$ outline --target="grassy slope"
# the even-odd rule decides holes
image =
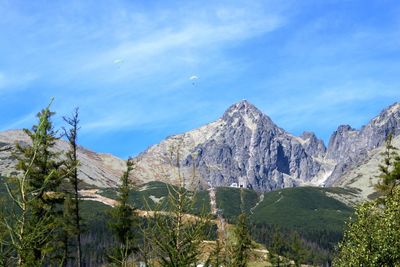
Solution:
[[[224,187],[219,187],[216,192],[217,204],[217,208],[221,210],[225,218],[230,222],[234,222],[237,216],[242,212],[241,201],[241,197],[240,195],[241,189],[236,188]],[[246,214],[250,214],[250,209],[255,206],[258,200],[258,195],[255,191],[247,189],[242,189],[243,199],[244,203],[243,210]]]
[[[174,187],[166,184],[162,182],[153,181],[145,184],[136,189],[132,190],[129,199],[130,201],[136,208],[145,210],[164,209],[167,207],[166,197],[169,193],[174,191]],[[210,212],[210,202],[209,195],[207,191],[198,191],[194,196],[194,213],[198,214],[204,211],[206,213]],[[103,189],[99,193],[104,196],[114,199],[118,196],[115,189]],[[155,201],[157,199],[161,200],[159,202]]]
[[[328,188],[304,187],[291,188],[270,192],[264,194],[264,200],[254,209],[254,213],[251,217],[255,223],[264,223],[281,226],[287,228],[296,228],[323,229],[335,231],[342,231],[344,225],[344,221],[348,219],[353,213],[353,209],[347,206],[334,198],[326,196],[325,192],[336,192],[339,190],[343,193],[342,189]]]
[[[250,211],[257,203],[259,199],[259,194],[254,191],[246,189],[242,189],[244,203],[243,208],[244,212],[250,215],[251,221],[256,224],[269,224],[291,229],[310,229],[336,231],[342,232],[344,222],[353,214],[353,209],[333,198],[326,195],[325,192],[348,194],[353,193],[341,188],[296,187],[265,193],[264,194],[264,199],[251,213]],[[130,202],[140,209],[153,209],[161,205],[161,208],[165,208],[166,203],[163,202],[168,194],[168,185],[161,182],[150,182],[133,191],[130,196]],[[217,204],[217,208],[221,210],[228,221],[234,222],[236,217],[241,213],[241,203],[240,188],[221,187],[216,190]],[[198,213],[204,205],[206,211],[210,211],[209,196],[207,191],[200,191],[196,193],[195,209],[195,213]],[[103,189],[100,194],[115,199],[116,195],[115,189]],[[162,199],[159,205],[151,199],[154,198]]]
[[[326,195],[325,192],[340,193],[346,193],[346,189],[336,188],[297,187],[264,193],[264,199],[253,211],[250,217],[251,221],[257,224],[262,223],[274,225],[289,228],[305,228],[324,229],[336,231],[341,231],[345,220],[349,218],[353,211],[350,207],[335,199]],[[151,182],[133,191],[130,196],[130,200],[138,209],[154,209],[159,205],[151,199],[153,197],[165,200],[171,186],[161,182]],[[241,211],[241,204],[240,189],[225,187],[219,187],[216,192],[217,200],[217,207],[222,210],[223,214],[229,221],[233,221]],[[243,208],[246,213],[250,215],[250,209],[255,206],[258,200],[258,195],[254,190],[242,189],[244,202]],[[207,191],[199,191],[195,196],[195,213],[199,213],[204,207],[205,211],[210,211],[209,196]],[[105,189],[101,191],[102,195],[115,199],[117,195],[115,189]],[[2,178],[0,176],[0,194],[3,195],[7,194],[4,187]],[[102,212],[103,208],[99,210],[97,207],[84,211],[89,213],[94,211],[98,212]]]

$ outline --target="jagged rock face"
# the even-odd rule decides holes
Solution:
[[[334,160],[336,162],[336,166],[332,174],[327,181],[327,184],[330,185],[344,173],[361,162],[368,157],[368,153],[379,146],[383,145],[389,133],[391,133],[396,137],[400,132],[400,103],[395,103],[386,109],[359,130],[353,129],[350,126],[346,125],[339,126],[337,130],[331,136],[327,152],[326,158]]]
[[[389,107],[359,130],[354,129],[347,125],[342,125],[332,134],[328,148],[312,132],[305,132],[299,137],[293,136],[274,124],[270,118],[262,113],[255,107],[246,101],[241,101],[228,109],[219,120],[195,130],[168,138],[159,144],[152,147],[138,157],[138,172],[135,176],[138,180],[160,179],[167,182],[176,181],[176,168],[168,164],[168,148],[180,143],[181,150],[180,161],[182,173],[188,175],[191,166],[195,167],[201,184],[208,186],[226,186],[234,183],[258,190],[267,191],[279,188],[296,186],[305,184],[316,185],[330,185],[344,174],[359,165],[367,158],[370,151],[382,145],[390,132],[397,136],[400,132],[400,104],[397,103]]]
[[[332,135],[330,139],[329,146],[328,146],[326,158],[335,160],[339,162],[348,160],[348,158],[351,158],[360,147],[365,147],[358,144],[359,140],[359,131],[352,128],[348,125],[341,125]]]
[[[142,180],[152,177],[151,170],[158,169],[164,164],[164,169],[168,169],[165,151],[176,142],[182,142],[182,168],[184,173],[188,173],[189,166],[194,166],[201,179],[201,183],[216,186],[227,186],[233,183],[258,190],[267,191],[278,188],[298,186],[314,177],[323,170],[320,163],[312,157],[321,155],[325,149],[322,142],[311,133],[305,135],[304,139],[292,136],[274,124],[270,118],[262,113],[255,107],[247,101],[241,101],[228,109],[221,118],[215,122],[190,132],[172,137],[142,153],[138,158],[139,171],[136,175]]]
[[[305,131],[300,137],[300,138],[304,140],[303,145],[307,154],[311,156],[319,158],[323,158],[325,155],[327,150],[323,141],[317,138],[315,134],[314,133]]]
[[[375,186],[378,182],[379,179],[377,174],[379,169],[379,165],[383,162],[384,158],[383,153],[385,150],[385,146],[381,146],[377,148],[370,151],[367,158],[363,160],[362,164],[359,164],[350,170],[346,172],[333,182],[331,186],[343,187],[351,189],[356,189],[360,193],[357,195],[358,201],[367,199],[372,196],[375,192]],[[393,145],[398,148],[400,147],[400,134],[391,141]]]
[[[125,162],[122,160],[109,154],[102,154],[93,152],[82,147],[78,147],[78,158],[80,162],[78,170],[78,177],[84,182],[88,184],[100,187],[114,187],[118,185],[120,177],[125,169]],[[12,131],[0,132],[0,175],[7,176],[17,173],[15,169],[16,161],[15,157],[13,156],[13,152],[15,152],[15,146],[16,142],[24,144],[31,143],[29,138],[22,130],[14,130]],[[68,143],[62,140],[58,140],[55,145],[54,149],[57,151],[65,151],[69,150]]]

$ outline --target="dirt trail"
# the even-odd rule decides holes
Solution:
[[[210,198],[211,213],[215,215],[217,213],[216,196],[215,188],[213,187],[211,187],[208,189]]]
[[[219,238],[224,239],[226,239],[227,235],[226,234],[226,229],[225,229],[227,224],[221,212],[218,212],[217,204],[216,199],[216,191],[215,187],[211,187],[207,190],[209,191],[210,201],[211,212],[213,215],[217,215],[217,219],[215,221],[216,224],[218,229],[218,234]]]
[[[253,214],[255,209],[264,199],[264,193],[261,193],[260,198],[259,196],[259,200],[255,205],[255,206],[250,209],[250,213]]]
[[[96,193],[100,190],[98,189],[90,189],[86,190],[80,190],[79,193],[81,197],[82,200],[88,200],[97,201],[107,205],[113,207],[117,204],[117,201],[113,199],[102,196]],[[149,211],[137,209],[134,211],[141,217],[154,217],[156,213],[157,214],[164,215],[173,215],[173,213],[162,211]],[[188,214],[184,214],[184,220],[190,221],[192,222],[201,219],[200,217],[194,215]],[[217,220],[211,220],[211,222],[213,222],[218,225],[219,229],[221,224],[222,223]]]
[[[114,200],[110,198],[105,197],[98,194],[97,193],[99,189],[89,189],[87,190],[81,190],[80,189],[79,194],[83,200],[91,200],[100,202],[109,206],[113,207],[115,206],[117,202]]]

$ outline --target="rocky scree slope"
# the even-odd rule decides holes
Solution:
[[[117,186],[120,177],[125,169],[125,161],[109,154],[104,154],[96,153],[82,147],[78,147],[78,157],[80,162],[78,174],[79,178],[84,182],[90,185],[101,187],[113,187]],[[26,144],[30,143],[29,137],[21,130],[12,130],[8,131],[0,132],[0,175],[4,176],[8,176],[16,173],[15,168],[16,161],[12,151],[15,151],[15,145],[17,142],[21,144]],[[67,151],[69,148],[68,142],[62,140],[58,140],[55,145],[54,149],[57,151]]]
[[[341,187],[349,189],[358,191],[356,202],[364,199],[373,198],[376,196],[376,191],[374,185],[378,184],[379,178],[379,172],[377,172],[380,164],[382,164],[384,157],[382,154],[385,150],[385,146],[381,146],[375,149],[374,149],[369,152],[367,157],[358,164],[342,175],[332,183],[332,186],[337,187]],[[392,140],[392,143],[395,147],[400,148],[400,134]]]
[[[330,159],[335,161],[335,167],[332,173],[325,183],[329,186],[333,185],[342,175],[363,162],[372,156],[374,150],[384,145],[386,138],[390,133],[397,137],[400,133],[400,103],[395,103],[384,110],[376,117],[372,119],[369,123],[358,130],[352,128],[348,125],[341,125],[332,135],[330,139],[329,144],[325,158],[329,160]]]

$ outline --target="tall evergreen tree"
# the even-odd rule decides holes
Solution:
[[[290,256],[293,260],[295,264],[296,267],[299,266],[301,266],[301,264],[304,260],[305,252],[304,248],[304,244],[299,234],[296,231],[291,234],[290,239],[289,250],[290,248]]]
[[[17,209],[12,218],[6,222],[6,224],[12,243],[17,255],[17,266],[40,266],[45,261],[45,257],[53,253],[57,250],[55,240],[57,228],[59,220],[57,219],[63,199],[59,192],[59,187],[61,179],[60,170],[62,163],[57,160],[58,154],[52,150],[57,139],[56,134],[52,126],[51,117],[54,113],[50,111],[50,105],[38,114],[39,123],[33,126],[31,130],[24,130],[30,139],[31,144],[17,144],[17,153],[15,154],[18,160],[17,167],[21,174],[10,178],[7,185],[7,189]]]
[[[0,196],[0,266],[2,267],[6,267],[11,265],[12,252],[10,244],[10,238],[7,232],[7,229],[5,224],[3,223],[6,218],[5,219],[6,215],[5,209],[6,211],[7,204],[4,198],[4,196]]]
[[[234,230],[234,239],[230,249],[230,266],[235,267],[246,267],[248,263],[250,257],[250,253],[252,248],[252,241],[250,233],[248,228],[248,224],[247,217],[245,213],[241,213],[238,217]]]
[[[385,150],[382,154],[384,157],[383,163],[379,165],[379,168],[381,173],[379,176],[380,180],[376,186],[379,192],[381,192],[384,196],[391,195],[395,186],[400,185],[400,157],[397,152],[397,148],[393,146],[392,142],[393,140],[393,135],[389,134],[386,140]]]
[[[81,221],[79,199],[79,188],[78,169],[79,163],[77,151],[78,147],[77,142],[79,126],[79,111],[77,107],[71,117],[63,117],[64,121],[71,127],[69,129],[63,128],[66,137],[69,143],[69,150],[66,154],[65,169],[66,174],[65,175],[73,189],[66,192],[69,195],[66,200],[64,211],[65,236],[65,257],[69,258],[68,248],[69,244],[68,240],[70,235],[75,236],[76,250],[76,266],[80,267],[82,265],[81,246]]]
[[[195,266],[199,263],[201,254],[201,242],[206,239],[209,223],[209,216],[205,215],[197,216],[189,216],[193,211],[195,197],[192,192],[185,189],[184,184],[195,184],[196,177],[194,167],[191,177],[184,177],[181,171],[180,158],[180,143],[176,146],[171,148],[170,155],[171,167],[176,170],[175,174],[178,181],[178,186],[169,186],[168,203],[166,211],[156,211],[153,220],[150,221],[150,225],[146,232],[146,236],[148,236],[148,242],[153,245],[150,255],[157,264],[168,267],[189,266]],[[152,262],[147,259],[146,262]]]
[[[273,227],[272,232],[272,242],[271,246],[269,250],[269,260],[272,265],[277,267],[282,266],[287,266],[289,265],[289,261],[285,257],[281,256],[284,255],[286,251],[285,250],[285,246],[286,246],[284,238],[279,227]]]
[[[129,175],[134,167],[133,159],[128,159],[126,164],[127,164],[126,170],[121,177],[121,182],[118,191],[117,205],[111,210],[111,219],[109,224],[110,228],[115,235],[118,242],[117,246],[112,249],[108,255],[108,258],[111,263],[117,266],[125,267],[134,265],[133,264],[132,254],[137,251],[136,237],[137,237],[135,225],[136,221],[134,213],[134,208],[128,203],[131,186],[129,179]]]

